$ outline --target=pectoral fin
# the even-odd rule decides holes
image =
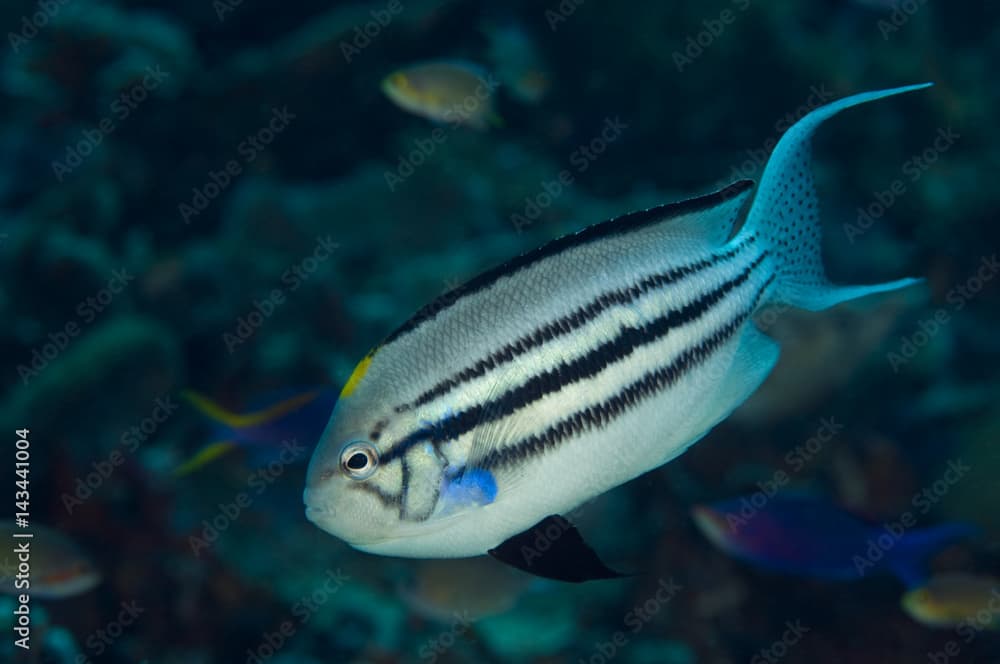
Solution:
[[[540,577],[569,582],[579,582],[628,576],[608,568],[599,558],[595,552],[584,540],[576,528],[562,516],[550,515],[528,530],[510,538],[488,552],[494,558],[521,570]]]

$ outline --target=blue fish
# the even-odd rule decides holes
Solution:
[[[829,580],[844,581],[860,579],[873,574],[889,573],[895,575],[910,589],[921,585],[927,578],[925,560],[957,540],[975,534],[975,527],[967,523],[955,522],[922,529],[907,529],[900,523],[895,526],[870,524],[824,499],[801,495],[772,497],[761,509],[754,508],[748,496],[694,507],[692,513],[695,523],[707,538],[729,555],[767,570]]]
[[[254,458],[266,460],[279,452],[282,442],[298,439],[307,445],[319,439],[336,402],[339,393],[331,387],[321,386],[298,391],[286,390],[270,393],[254,400],[251,412],[235,413],[194,391],[184,391],[181,396],[215,425],[211,443],[204,447],[174,471],[177,476],[189,474],[238,447],[249,449]]]

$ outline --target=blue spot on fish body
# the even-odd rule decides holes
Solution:
[[[491,504],[497,496],[497,487],[495,479],[489,471],[474,468],[463,470],[445,477],[441,494],[441,500],[445,512],[449,512],[462,507]]]

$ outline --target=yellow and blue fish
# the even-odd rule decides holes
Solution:
[[[236,413],[194,391],[186,391],[181,395],[203,415],[215,424],[211,442],[174,470],[175,475],[186,475],[237,448],[247,449],[255,459],[262,460],[277,454],[283,442],[297,440],[304,442],[319,439],[337,400],[337,391],[325,385],[301,390],[284,390],[267,394],[255,400],[249,412]]]
[[[813,310],[916,283],[910,278],[865,286],[837,286],[827,279],[822,261],[818,203],[810,168],[810,138],[825,119],[859,104],[923,88],[926,84],[854,95],[814,110],[785,132],[771,156],[756,191],[752,181],[740,180],[712,194],[625,215],[555,240],[474,278],[418,311],[365,357],[351,376],[311,459],[304,496],[307,519],[360,550],[377,554],[421,558],[455,558],[486,554],[535,574],[572,582],[620,575],[607,567],[561,514],[682,454],[757,390],[777,362],[780,345],[754,325],[754,316],[764,308],[777,303]]]

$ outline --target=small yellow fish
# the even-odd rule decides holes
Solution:
[[[495,92],[499,84],[490,72],[475,64],[462,61],[437,60],[418,63],[398,70],[388,75],[382,82],[381,88],[388,98],[402,109],[437,122],[446,122],[482,130],[487,129],[490,125],[499,126],[501,122],[494,109]]]
[[[26,546],[28,550],[24,556],[20,556],[15,545],[14,553],[5,553],[0,565],[0,592],[7,594],[25,594],[44,599],[59,599],[73,596],[91,590],[101,581],[100,573],[77,545],[66,536],[53,529],[33,524],[27,529],[16,528],[14,521],[0,521],[0,537],[5,542],[12,542],[19,546]],[[31,538],[13,538],[14,533],[33,533]],[[27,565],[27,572],[22,568]],[[27,557],[26,561],[20,558]]]
[[[902,596],[901,606],[911,618],[929,627],[950,628],[965,623],[980,629],[1000,630],[1000,580],[988,577],[959,572],[953,572],[935,575],[924,585],[909,591]]]

